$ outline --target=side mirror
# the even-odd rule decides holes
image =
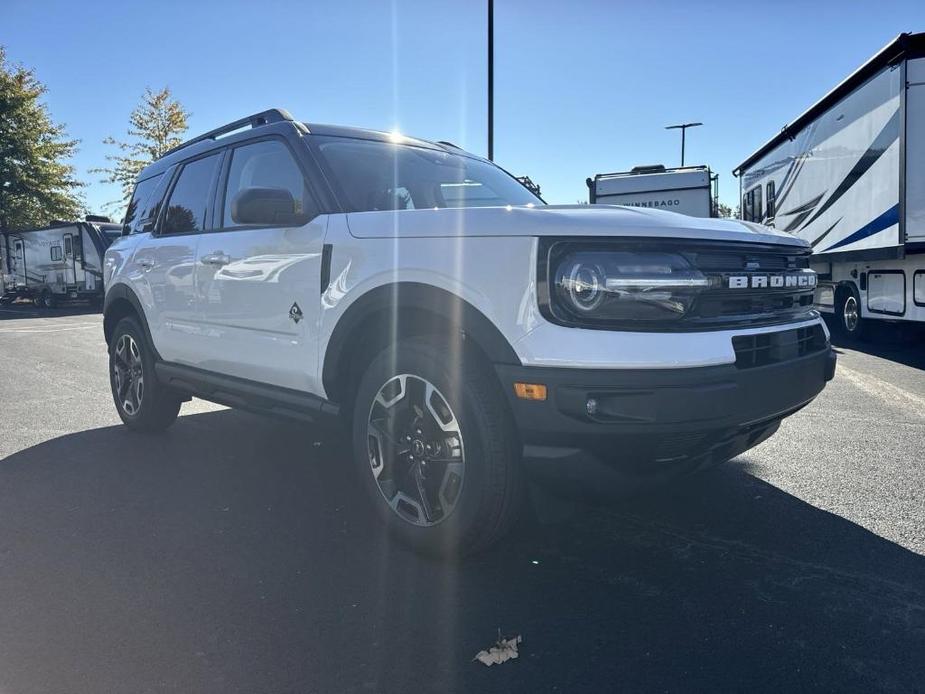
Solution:
[[[258,225],[300,226],[308,221],[307,215],[295,212],[295,202],[293,196],[288,190],[280,188],[264,188],[252,187],[240,190],[232,199],[231,210],[232,221],[237,224]]]

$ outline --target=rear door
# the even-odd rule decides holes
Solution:
[[[216,196],[213,230],[201,235],[196,264],[199,331],[206,345],[199,364],[203,369],[233,376],[301,390],[311,389],[307,375],[314,372],[320,300],[320,272],[323,241],[327,217],[318,215],[318,205],[303,167],[289,143],[279,136],[246,142],[227,151],[222,182]],[[292,195],[295,215],[304,213],[307,222],[261,226],[243,224],[234,218],[235,197],[245,189],[284,189]]]
[[[213,153],[183,163],[174,175],[165,202],[161,204],[158,192],[150,193],[146,201],[135,206],[148,209],[140,214],[154,219],[153,231],[144,231],[131,260],[131,274],[135,290],[144,307],[150,331],[157,350],[165,360],[181,363],[195,363],[199,353],[195,321],[195,263],[200,234],[205,229],[211,210],[211,202],[221,163],[221,153]],[[130,205],[127,219],[135,212]],[[154,183],[154,188],[162,189],[163,184]]]

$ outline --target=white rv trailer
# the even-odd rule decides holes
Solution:
[[[59,222],[44,228],[19,231],[8,231],[0,235],[3,263],[2,268],[3,290],[0,300],[5,303],[20,298],[32,299],[37,306],[52,307],[66,300],[101,301],[103,294],[102,260],[106,249],[121,233],[121,225],[109,223],[107,218],[89,216],[85,222]]]
[[[717,179],[706,166],[696,166],[677,168],[667,168],[662,165],[636,166],[631,171],[601,174],[585,180],[589,190],[589,203],[594,204],[604,204],[645,207],[677,212],[691,216],[702,217],[716,217],[716,197],[714,189]]]
[[[809,241],[814,249],[811,266],[820,274],[815,302],[821,311],[835,315],[835,327],[848,337],[858,337],[877,320],[925,322],[925,34],[902,34],[738,166],[733,175],[739,175],[742,218],[783,229]]]

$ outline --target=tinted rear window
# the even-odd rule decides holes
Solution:
[[[181,171],[178,179],[170,195],[161,233],[166,234],[196,232],[205,228],[205,218],[208,207],[208,201],[220,157],[218,153],[213,155],[187,163]]]
[[[164,174],[158,174],[137,183],[127,209],[123,222],[134,231],[143,222],[152,217],[151,211],[156,205],[157,201],[151,199],[153,194]]]

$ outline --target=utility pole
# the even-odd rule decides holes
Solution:
[[[494,51],[494,25],[493,8],[494,4],[493,0],[488,0],[488,34],[487,51],[488,77],[487,76],[488,87],[488,160],[493,161],[494,140],[493,125],[493,117],[494,105],[493,101],[494,81],[494,71],[493,67]]]
[[[703,124],[699,122],[693,122],[689,123],[685,123],[667,126],[665,129],[681,129],[681,165],[683,168],[685,161],[685,139],[686,129],[692,127],[702,126]]]

